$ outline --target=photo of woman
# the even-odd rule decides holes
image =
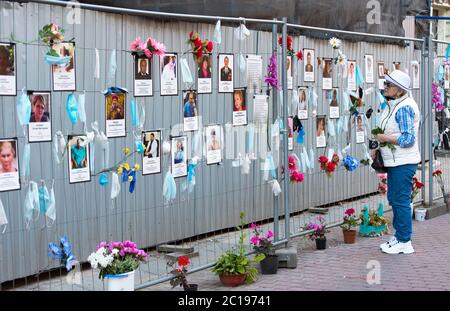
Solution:
[[[324,58],[323,61],[323,66],[322,85],[322,89],[324,90],[328,90],[332,89],[332,84],[333,86],[332,79],[332,59],[330,58]]]
[[[20,189],[19,168],[18,152],[17,147],[17,139],[0,139],[0,192],[3,191],[17,190]]]
[[[361,114],[357,116],[356,121],[356,143],[364,143],[365,139],[365,134],[363,120],[363,115]]]
[[[244,88],[238,88],[240,89],[235,89],[233,93],[233,124],[234,126],[245,125],[247,124],[246,93],[246,89]]]
[[[174,53],[166,53],[165,55],[160,57],[161,73],[161,96],[170,95],[178,95],[177,78],[177,55]]]
[[[319,148],[326,147],[326,123],[325,116],[321,116],[320,118],[318,115],[316,122],[316,147]]]
[[[85,143],[87,141],[87,137],[84,135],[68,135],[68,147],[69,169],[69,183],[74,183],[90,181],[91,180],[90,171],[89,148],[89,144]]]
[[[367,83],[373,83],[373,55],[369,54],[366,54],[364,58],[365,60],[365,79]]]
[[[313,49],[304,49],[303,54],[304,55],[306,55],[306,61],[304,67],[303,74],[304,78],[304,82],[314,82],[315,80],[315,70],[314,66],[315,52]]]
[[[301,120],[308,119],[308,88],[306,87],[299,87],[298,90],[299,101],[298,112],[298,118]]]
[[[33,94],[31,102],[32,106],[32,111],[31,115],[30,120],[31,123],[36,122],[49,122],[50,118],[49,113],[49,107],[47,103],[49,103],[49,94]],[[44,98],[45,95],[45,100]]]
[[[327,92],[326,96],[329,104],[329,118],[331,119],[335,119],[339,118],[340,113],[339,109],[338,96],[338,88],[334,88],[331,90],[327,91]]]
[[[16,85],[15,62],[15,44],[9,43],[0,43],[0,95],[9,96],[16,96]]]
[[[353,91],[356,90],[356,62],[354,61],[349,61],[348,64],[347,69],[347,73],[348,89]]]
[[[205,132],[207,136],[206,141],[206,155],[207,165],[220,163],[222,160],[221,144],[222,136],[221,127],[218,125],[205,126]]]
[[[198,74],[197,85],[198,93],[201,94],[212,93],[212,68],[211,64],[212,58],[210,54],[205,54],[207,55],[203,55],[198,64]]]
[[[31,105],[31,110],[32,110],[29,122],[28,130],[29,134],[28,136],[29,142],[39,142],[52,141],[51,124],[51,115],[50,111],[51,107],[50,102],[51,95],[50,92],[30,92],[29,94]]]
[[[72,42],[64,42],[53,45],[53,49],[57,52],[60,57],[64,57],[69,56],[70,60],[67,64],[63,65],[52,65],[53,87],[53,91],[75,91],[76,89],[75,60],[75,44]]]

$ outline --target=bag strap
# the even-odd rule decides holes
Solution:
[[[392,110],[393,111],[389,111],[388,115],[385,119],[381,121],[380,125],[382,125],[383,122],[386,121],[386,123],[383,129],[383,134],[385,130],[389,119],[390,119],[395,110],[398,105],[408,98],[409,98],[408,96],[406,97],[402,100],[397,103]],[[389,105],[388,104],[389,109],[391,109]]]

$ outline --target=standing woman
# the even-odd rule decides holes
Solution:
[[[381,143],[390,143],[396,147],[392,151],[388,146],[380,147],[381,153],[388,176],[388,191],[387,198],[393,210],[393,226],[395,230],[395,236],[385,243],[379,245],[382,251],[389,254],[397,254],[401,253],[410,254],[414,252],[411,242],[412,230],[411,196],[413,181],[417,166],[421,159],[418,143],[418,136],[420,117],[420,112],[415,100],[408,93],[411,81],[409,75],[399,70],[395,70],[390,74],[385,74],[385,82],[384,95],[388,103],[381,116],[381,127],[385,134],[377,134],[376,139]]]

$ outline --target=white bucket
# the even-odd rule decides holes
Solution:
[[[423,208],[416,208],[415,211],[415,220],[418,221],[425,221],[425,218],[427,210]]]
[[[135,271],[132,271],[127,273],[115,275],[105,275],[106,285],[106,290],[109,291],[134,291],[135,277]]]

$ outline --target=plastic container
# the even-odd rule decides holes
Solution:
[[[109,291],[134,291],[135,287],[134,288],[135,280],[135,271],[132,271],[127,273],[114,275],[108,274],[110,275],[105,275],[106,286],[106,290]]]
[[[415,211],[415,220],[418,221],[425,221],[426,214],[427,210],[423,208],[416,208]]]

